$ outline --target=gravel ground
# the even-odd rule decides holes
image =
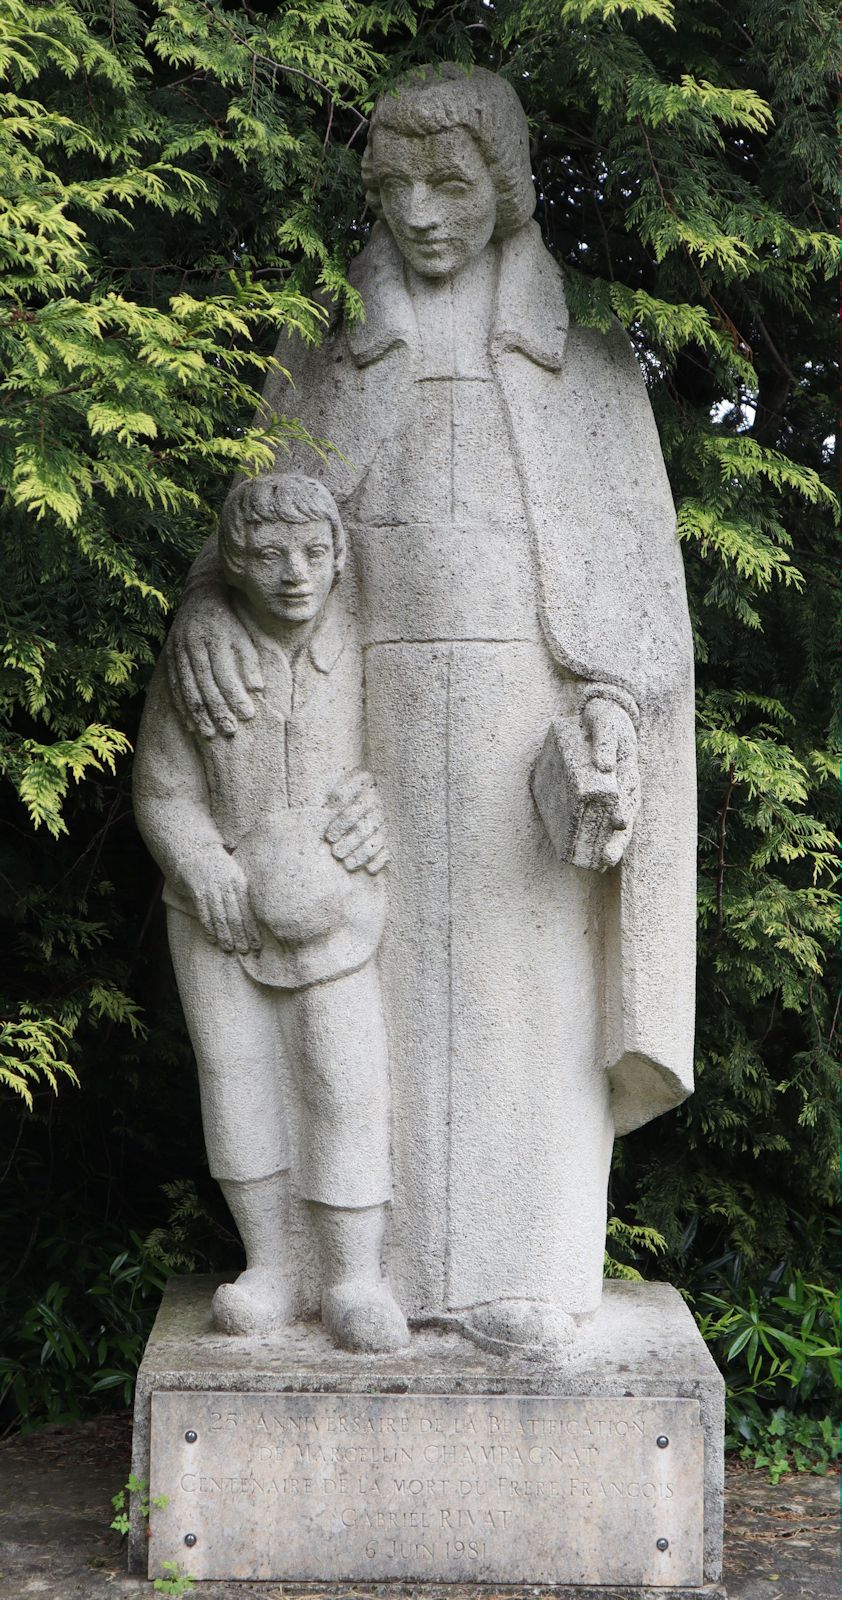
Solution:
[[[63,1429],[49,1427],[26,1439],[14,1438],[0,1443],[0,1600],[155,1600],[152,1585],[126,1575],[124,1543],[109,1528],[112,1496],[124,1483],[129,1471],[130,1419],[127,1414]],[[795,1476],[772,1488],[759,1473],[731,1467],[728,1478],[725,1583],[729,1600],[838,1600],[838,1479]],[[361,1592],[345,1586],[291,1586],[275,1584],[207,1583],[197,1590],[197,1600],[275,1600],[282,1597],[352,1600]],[[380,1589],[384,1600],[495,1600],[494,1589],[391,1585]],[[565,1590],[504,1590],[505,1600],[563,1598]]]

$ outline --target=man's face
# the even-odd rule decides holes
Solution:
[[[454,128],[416,138],[389,129],[375,130],[373,137],[374,166],[379,186],[383,215],[404,257],[419,274],[440,279],[457,271],[488,244],[495,226],[497,198],[492,179],[478,146],[466,129]]]
[[[234,580],[258,617],[264,616],[278,621],[303,623],[314,619],[322,608],[333,585],[335,569],[332,530],[326,521],[295,523],[279,521],[260,523],[250,529],[244,563]]]

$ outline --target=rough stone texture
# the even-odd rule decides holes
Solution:
[[[150,1495],[154,1509],[150,1519],[149,1574],[165,1577],[166,1563],[182,1559],[189,1539],[191,1571],[196,1578],[440,1581],[698,1585],[702,1580],[704,1444],[698,1400],[633,1397],[275,1394],[159,1391],[152,1393]]]
[[[584,868],[603,871],[617,864],[628,844],[640,804],[636,742],[632,722],[625,723],[615,765],[603,772],[591,759],[592,736],[579,707],[577,715],[554,719],[533,769],[531,784],[536,806],[559,860]],[[584,702],[591,707],[590,719],[600,710],[600,696]]]
[[[364,651],[366,764],[382,791],[391,853],[387,925],[378,955],[391,1064],[393,1197],[387,1259],[398,1299],[408,1316],[461,1312],[518,1300],[523,1347],[539,1343],[548,1302],[572,1317],[594,1313],[601,1295],[607,1183],[613,1138],[678,1104],[692,1088],[695,873],[695,808],[692,646],[674,509],[644,381],[620,325],[605,336],[570,323],[561,276],[535,225],[526,119],[509,84],[478,68],[468,79],[454,67],[377,105],[365,157],[370,200],[379,220],[352,271],[366,319],[351,326],[337,315],[318,350],[282,339],[277,360],[295,381],[292,394],[274,372],[263,391],[266,411],[291,414],[339,448],[318,470],[339,506],[349,541],[346,592]],[[170,639],[174,675],[213,723],[221,689],[235,702],[250,642],[229,608],[215,540],[200,557]],[[533,800],[534,766],[557,719],[576,722],[555,782],[588,817],[577,855],[544,781]],[[291,1246],[298,1307],[318,1310],[314,1239],[294,1147]],[[312,470],[312,454],[295,444],[283,465]]]
[[[644,381],[619,324],[605,336],[571,326],[560,273],[536,229],[527,122],[512,87],[497,75],[450,66],[406,80],[377,103],[369,129],[364,174],[377,224],[353,271],[366,316],[352,325],[337,315],[318,350],[281,341],[263,403],[337,445],[315,481],[268,475],[232,488],[219,531],[197,564],[141,729],[136,786],[140,824],[167,877],[171,948],[199,1065],[209,1157],[246,1245],[247,1272],[215,1293],[212,1313],[229,1346],[210,1336],[207,1303],[192,1306],[197,1345],[159,1325],[138,1387],[138,1459],[147,1457],[151,1389],[472,1396],[552,1397],[627,1397],[698,1398],[705,1432],[705,1572],[718,1577],[721,1515],[721,1385],[684,1309],[665,1290],[601,1299],[608,1176],[614,1139],[678,1104],[692,1089],[695,892],[695,797],[692,643],[674,509]],[[649,1513],[591,1530],[588,1560],[571,1535],[569,1576],[658,1575],[632,1548]],[[557,1574],[524,1531],[485,1562],[488,1580]],[[385,1358],[337,1364],[312,1328],[279,1326],[318,1312],[337,1345]],[[346,646],[327,644],[347,535]],[[408,1356],[388,1358],[409,1339],[404,1313],[452,1331],[419,1333]],[[286,503],[277,484],[310,482],[310,509]],[[391,848],[386,927],[378,882]],[[297,445],[283,467],[313,466]],[[386,1233],[389,1154],[395,1183]],[[389,1151],[387,1054],[393,1095]],[[471,1357],[457,1329],[486,1353]],[[685,1585],[701,1575],[687,1558]]]
[[[220,1182],[246,1248],[247,1268],[234,1285],[222,1286],[213,1305],[216,1324],[229,1335],[259,1334],[295,1315],[289,1265],[289,1168],[294,1145],[297,1194],[315,1211],[323,1274],[309,1274],[327,1326],[345,1347],[387,1350],[407,1343],[407,1326],[380,1274],[386,1205],[390,1195],[388,1050],[375,956],[384,925],[385,897],[381,873],[388,857],[376,785],[363,770],[363,664],[353,627],[335,591],[345,563],[345,536],[334,500],[315,479],[277,473],[233,489],[222,514],[227,620],[247,629],[264,684],[258,715],[227,733],[190,732],[161,660],[149,689],[138,738],[134,774],[134,807],[142,834],[165,876],[169,940],[178,986],[199,1071],[204,1129],[210,1169]]]
[[[698,1401],[704,1433],[704,1504],[696,1507],[704,1522],[705,1578],[718,1582],[721,1560],[723,1383],[678,1293],[664,1285],[607,1284],[601,1310],[587,1329],[588,1337],[568,1359],[554,1367],[484,1352],[451,1331],[416,1331],[409,1352],[365,1360],[334,1349],[318,1326],[298,1325],[257,1341],[228,1339],[212,1331],[209,1308],[216,1279],[183,1278],[170,1282],[139,1374],[135,1412],[133,1471],[149,1481],[151,1395],[162,1391],[336,1396],[340,1395],[572,1396],[580,1396],[585,1411],[593,1397],[655,1397]],[[136,1516],[131,1549],[133,1571],[145,1570],[147,1555],[146,1529]]]
[[[150,1580],[125,1573],[125,1543],[110,1529],[112,1496],[126,1481],[130,1468],[131,1414],[119,1414],[65,1427],[48,1426],[27,1437],[16,1436],[0,1441],[0,1600],[153,1600]],[[729,1600],[838,1600],[839,1477],[791,1477],[771,1486],[764,1475],[730,1463],[726,1470],[726,1532],[724,1582]],[[393,1582],[385,1586],[259,1583],[209,1581],[196,1594],[196,1600],[628,1600],[621,1590],[580,1592],[528,1587],[414,1585]],[[653,1590],[645,1600],[724,1600],[725,1589],[717,1585],[694,1591]]]

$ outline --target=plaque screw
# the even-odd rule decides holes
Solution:
[[[189,1548],[193,1548],[197,1543],[197,1536],[193,1532],[185,1534],[184,1539],[184,1544]]]
[[[197,1440],[198,1436],[196,1430],[190,1429],[185,1432],[185,1441],[190,1444],[194,1444]]]
[[[657,1549],[661,1552],[665,1552],[669,1547],[669,1541],[665,1538],[662,1537],[657,1540]]]
[[[659,1449],[666,1449],[669,1445],[669,1437],[662,1435],[657,1438],[656,1443]]]

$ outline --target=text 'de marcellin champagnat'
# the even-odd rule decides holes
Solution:
[[[608,1397],[177,1393],[153,1394],[151,1495],[167,1502],[153,1512],[150,1531],[150,1576],[176,1558],[196,1577],[372,1579],[396,1577],[483,1581],[692,1583],[701,1581],[702,1545],[699,1509],[703,1496],[703,1436],[697,1400]],[[608,1542],[613,1566],[605,1570]]]

